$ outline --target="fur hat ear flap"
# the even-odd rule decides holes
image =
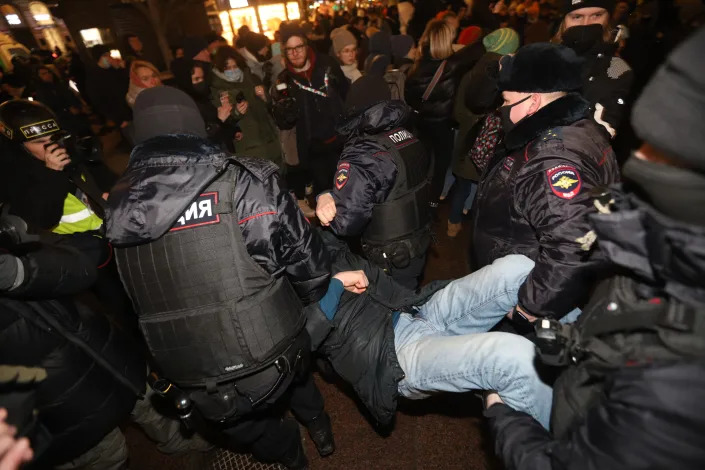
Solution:
[[[564,92],[574,91],[580,89],[583,83],[582,75],[583,61],[573,50],[565,46],[547,43],[535,43],[520,48],[513,56],[503,56],[500,62],[501,68],[499,75],[499,90],[504,91],[539,93]]]

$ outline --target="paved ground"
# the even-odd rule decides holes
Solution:
[[[491,455],[491,448],[481,415],[479,400],[471,395],[445,395],[422,401],[401,400],[396,420],[392,429],[378,432],[364,416],[360,405],[342,381],[328,382],[316,373],[317,381],[326,400],[326,408],[332,419],[337,448],[333,455],[324,459],[319,458],[313,445],[305,434],[305,446],[312,470],[327,469],[396,469],[400,470],[423,469],[476,469],[499,468]],[[128,425],[126,432],[131,458],[130,470],[240,469],[254,469],[267,468],[244,456],[222,453],[205,458],[195,455],[177,457],[160,454],[139,429]],[[457,278],[467,273],[468,220],[464,220],[464,229],[456,239],[446,237],[447,205],[441,206],[440,221],[436,230],[438,238],[427,263],[426,280]],[[115,149],[117,136],[106,136],[107,165],[115,172],[123,171],[128,155]]]

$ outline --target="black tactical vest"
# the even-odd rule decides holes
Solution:
[[[693,308],[675,300],[659,297],[644,298],[643,286],[628,277],[616,276],[600,284],[574,326],[576,339],[571,347],[571,355],[575,364],[564,371],[555,383],[551,421],[551,429],[558,440],[575,426],[583,421],[588,411],[604,397],[604,388],[611,373],[623,367],[644,365],[702,357],[705,353],[705,315]]]
[[[374,246],[383,246],[395,241],[414,237],[428,230],[431,217],[429,206],[430,176],[432,171],[432,165],[423,145],[412,133],[402,128],[397,129],[372,137],[386,149],[394,160],[397,167],[397,174],[394,185],[385,201],[374,206],[371,219],[362,236],[363,242]]]
[[[180,386],[208,386],[248,376],[271,365],[288,349],[303,328],[304,320],[301,302],[286,277],[274,278],[252,259],[247,251],[233,206],[232,197],[235,168],[231,167],[196,198],[164,236],[151,243],[118,250],[116,256],[121,276],[138,314],[140,325],[148,346],[164,377]]]

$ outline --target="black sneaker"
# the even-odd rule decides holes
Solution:
[[[332,454],[335,450],[335,445],[330,418],[325,411],[306,425],[309,434],[316,447],[318,452],[321,457],[325,457]]]

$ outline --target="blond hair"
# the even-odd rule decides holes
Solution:
[[[452,46],[455,34],[453,28],[443,20],[434,20],[429,21],[419,42],[419,48],[422,53],[424,47],[428,46],[430,51],[430,55],[433,59],[440,60],[446,59],[453,54],[453,50]]]

